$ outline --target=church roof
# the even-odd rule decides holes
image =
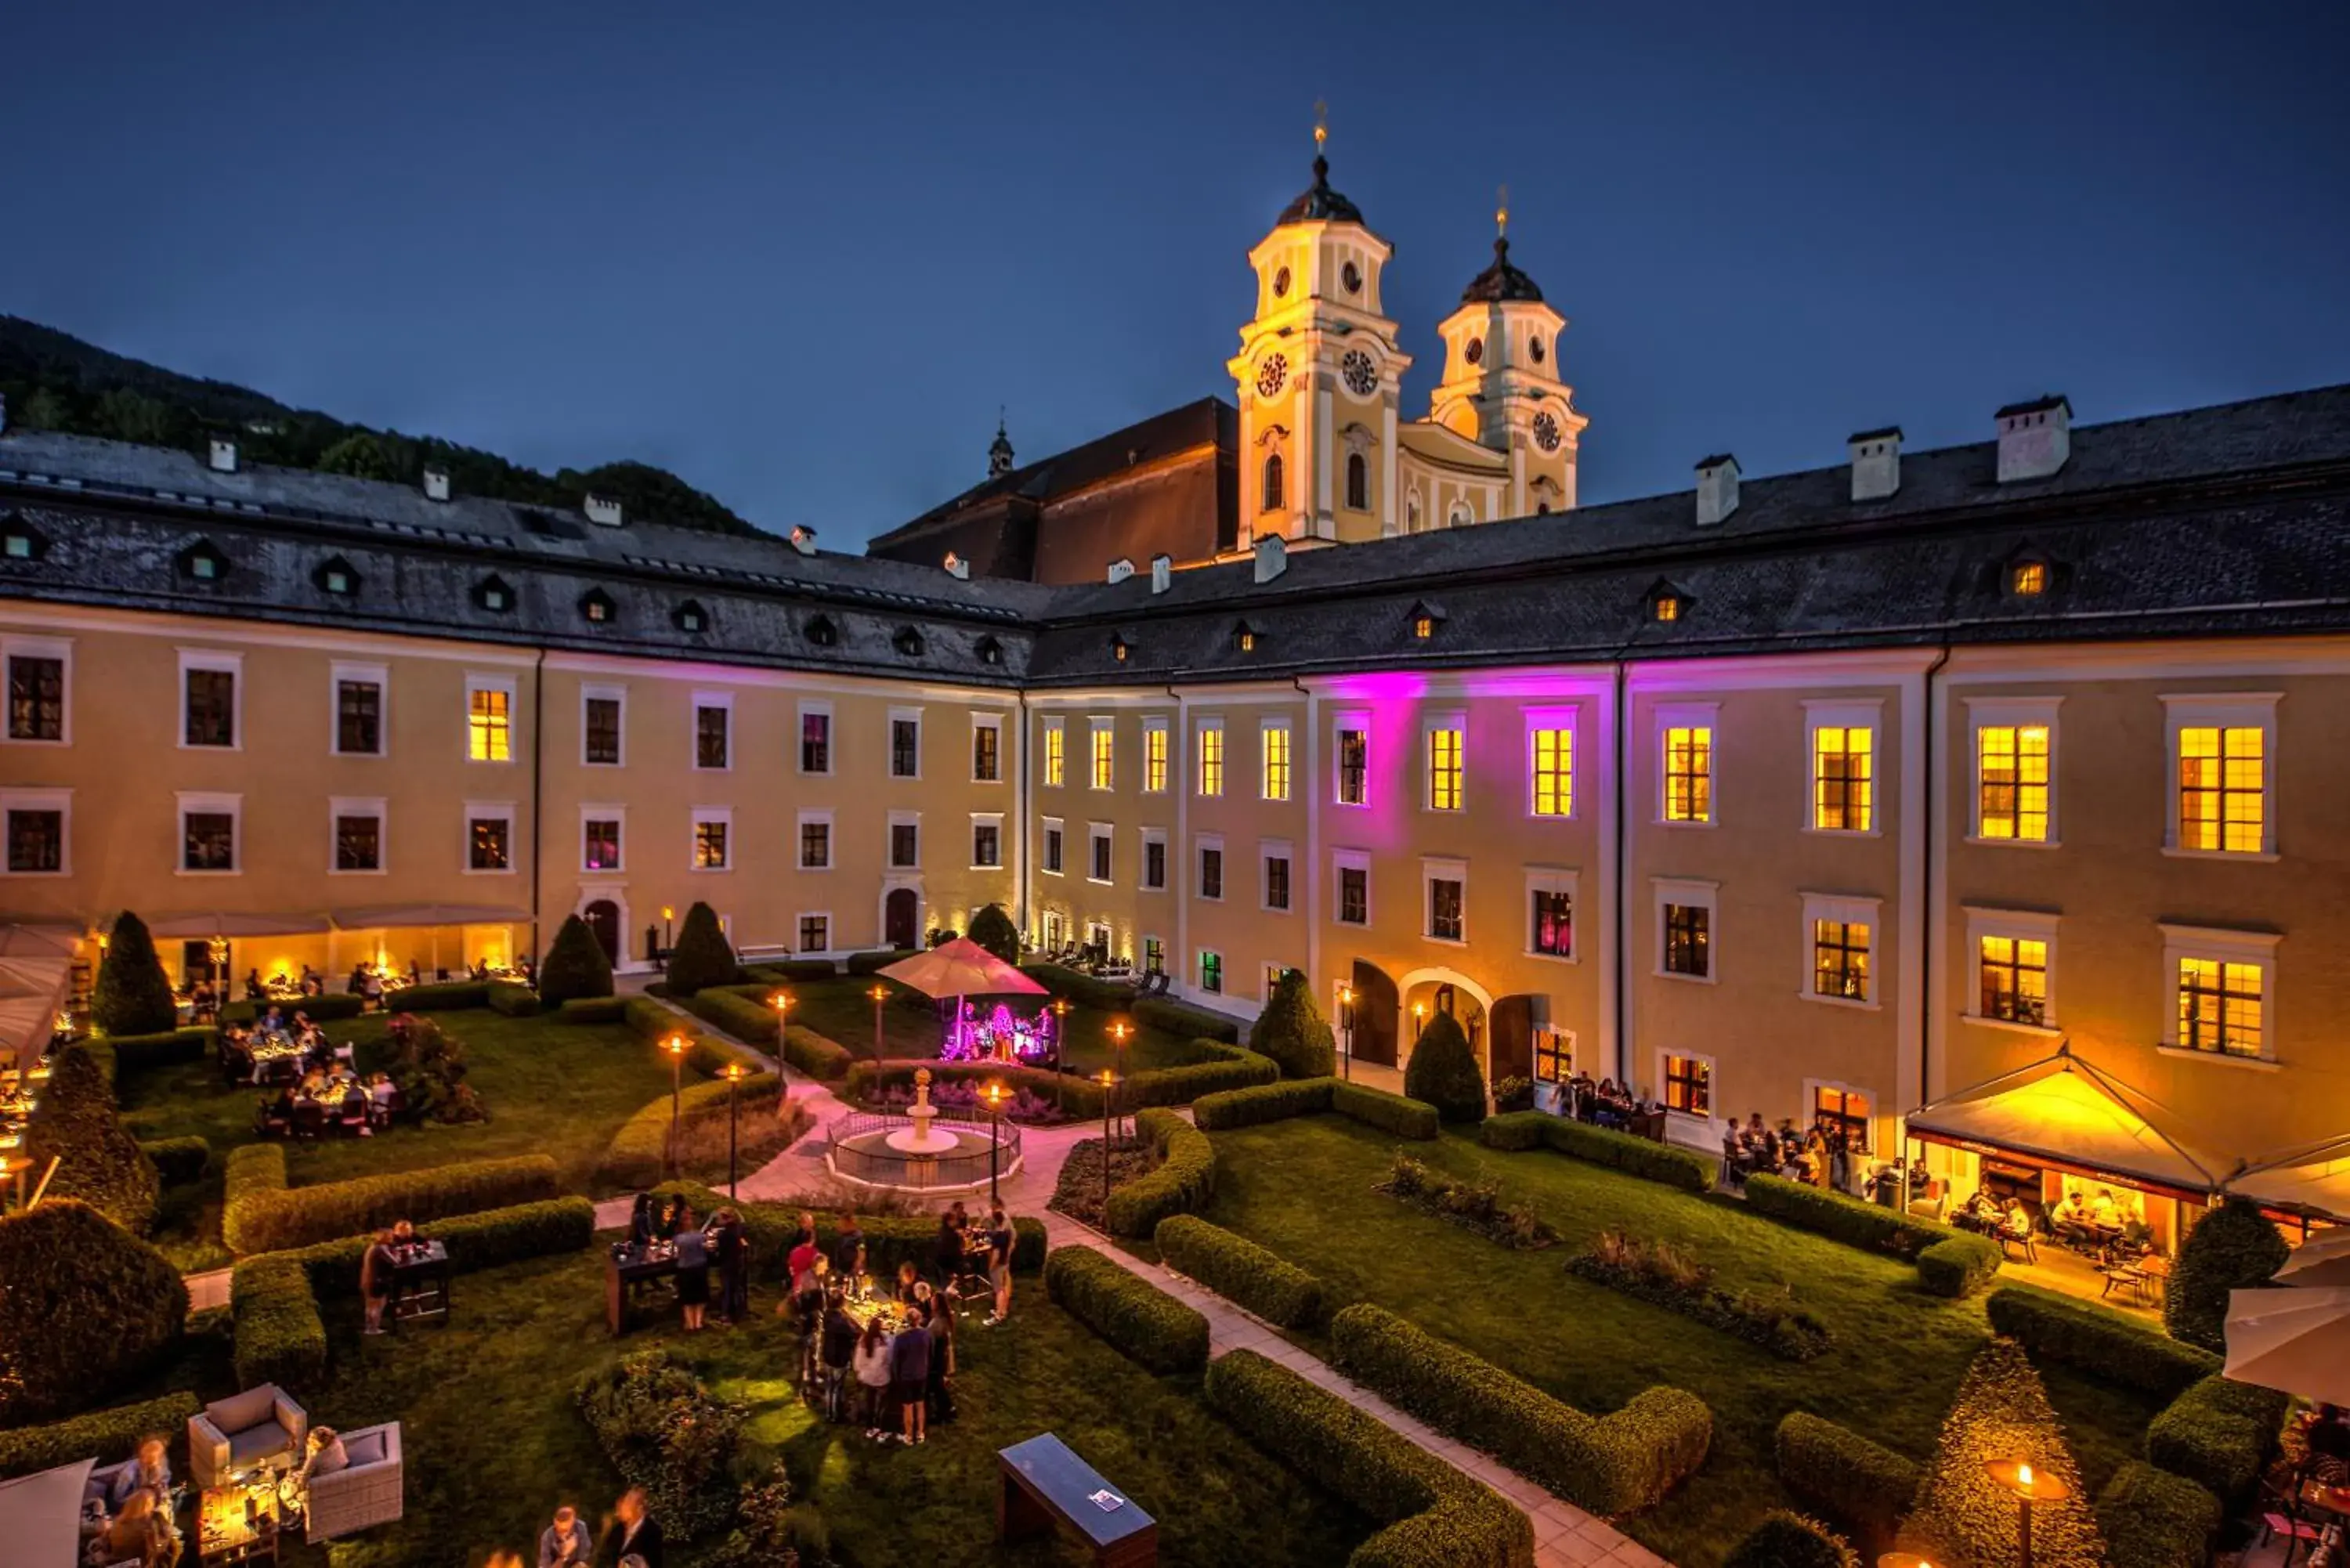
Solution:
[[[1328,161],[1318,154],[1314,162],[1315,180],[1313,185],[1290,202],[1279,214],[1277,224],[1318,221],[1343,222],[1363,224],[1365,220],[1360,211],[1347,197],[1333,189],[1328,182]]]
[[[1544,296],[1536,282],[1509,261],[1507,237],[1496,236],[1493,261],[1469,284],[1461,295],[1462,304],[1510,301],[1542,302]]]

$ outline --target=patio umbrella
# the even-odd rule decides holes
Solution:
[[[1047,994],[1047,988],[967,938],[958,937],[935,948],[880,969],[878,973],[936,999],[955,998],[954,1016],[959,1028],[964,998],[970,995],[1020,994]]]
[[[2272,1278],[2276,1283],[2305,1288],[2350,1287],[2350,1227],[2334,1227],[2316,1233],[2292,1252],[2283,1267]]]
[[[77,1568],[82,1558],[79,1525],[82,1494],[95,1463],[83,1459],[0,1484],[0,1534],[12,1543],[10,1562],[25,1568]]]
[[[2304,1289],[2232,1290],[2225,1328],[2227,1355],[2224,1372],[2230,1378],[2335,1404],[2350,1403],[2350,1287],[2319,1287]]]

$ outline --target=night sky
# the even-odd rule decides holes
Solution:
[[[1433,327],[1488,257],[1495,185],[1511,187],[1513,254],[1571,321],[1562,357],[1584,413],[1586,502],[1685,487],[1700,455],[1734,450],[1749,474],[1841,462],[1847,431],[1899,421],[1914,448],[1988,437],[1998,403],[2062,390],[2085,422],[2350,379],[2350,5],[16,5],[0,27],[0,306],[126,353],[364,422],[462,440],[547,469],[633,457],[668,466],[771,529],[808,522],[846,548],[979,479],[999,403],[1026,459],[1204,394],[1232,395],[1222,369],[1253,296],[1243,254],[1309,177],[1314,101],[1329,100],[1333,179],[1396,248],[1386,304],[1416,357],[1404,412],[1419,418],[1440,358]]]

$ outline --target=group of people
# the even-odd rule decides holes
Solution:
[[[1863,1153],[1842,1125],[1816,1125],[1802,1130],[1790,1118],[1783,1118],[1773,1129],[1757,1110],[1743,1126],[1734,1122],[1725,1130],[1722,1141],[1724,1183],[1736,1189],[1752,1174],[1764,1173],[1840,1192],[1852,1192],[1856,1155]]]
[[[632,1207],[629,1241],[639,1248],[665,1241],[674,1248],[676,1296],[687,1332],[699,1332],[706,1326],[713,1268],[717,1275],[719,1322],[732,1326],[748,1316],[748,1287],[751,1258],[748,1231],[739,1212],[731,1206],[719,1208],[705,1223],[697,1223],[691,1208],[681,1194],[659,1202],[650,1192],[640,1192]]]
[[[591,1564],[608,1564],[612,1568],[663,1568],[664,1543],[660,1526],[651,1515],[646,1492],[634,1486],[623,1493],[603,1521],[601,1547],[575,1505],[559,1506],[538,1540],[535,1568],[589,1568]],[[534,1568],[533,1560],[513,1551],[493,1551],[484,1568]]]
[[[140,1437],[131,1458],[103,1480],[94,1474],[83,1511],[84,1563],[90,1568],[136,1563],[141,1568],[174,1568],[184,1553],[184,1542],[176,1518],[182,1490],[175,1484],[169,1460],[167,1440],[160,1432]],[[348,1455],[337,1431],[318,1425],[308,1431],[299,1463],[280,1486],[280,1497],[303,1498],[312,1480],[348,1468]]]
[[[1980,1187],[1950,1214],[1950,1222],[1958,1228],[2001,1240],[2028,1242],[2034,1232],[2031,1210],[2015,1196],[1998,1197],[1986,1187]]]

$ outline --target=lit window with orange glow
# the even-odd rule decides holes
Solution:
[[[2045,940],[1985,933],[1979,940],[1980,1011],[1983,1018],[2043,1027],[2047,1021],[2049,947]]]
[[[1573,815],[1573,729],[1565,727],[1541,727],[1530,731],[1533,815],[1540,817],[1565,817]]]
[[[2265,848],[2266,745],[2264,731],[2260,726],[2194,726],[2181,727],[2176,734],[2178,763],[2178,846],[2186,850],[2235,854],[2261,854]]]
[[[2260,963],[2230,961],[2215,957],[2184,956],[2178,959],[2178,1044],[2181,1048],[2236,1056],[2262,1057],[2264,976]]]
[[[1814,969],[1814,995],[1824,998],[1864,1002],[1869,1000],[1871,927],[1864,923],[1825,919],[1813,920]]]
[[[511,716],[512,693],[502,688],[476,687],[469,692],[468,754],[472,761],[499,763],[512,761]]]
[[[1653,604],[1653,615],[1656,621],[1661,623],[1675,623],[1680,618],[1681,602],[1677,596],[1667,594],[1658,596]]]
[[[1292,781],[1291,731],[1285,724],[1265,724],[1261,730],[1263,766],[1262,794],[1263,800],[1276,802],[1286,801],[1291,797]]]
[[[2037,562],[2020,563],[2013,567],[2011,576],[2012,589],[2014,594],[2024,597],[2035,597],[2043,593],[2047,586],[2047,568],[2044,564]]]
[[[1224,783],[1223,731],[1221,722],[1201,724],[1197,732],[1198,756],[1198,794],[1203,797],[1219,797],[1223,794]]]
[[[1813,826],[1821,831],[1869,832],[1873,826],[1873,730],[1867,727],[1823,725],[1813,731],[1814,813]]]
[[[1043,732],[1043,784],[1047,787],[1060,787],[1064,784],[1066,768],[1065,727],[1060,721],[1047,721]]]
[[[1712,822],[1711,788],[1712,731],[1711,726],[1679,725],[1668,727],[1664,732],[1664,761],[1665,772],[1664,818],[1669,822],[1704,823]]]
[[[2046,724],[1988,724],[1977,729],[1978,780],[1978,836],[1987,840],[2045,843],[2050,835],[2051,735]]]
[[[1143,733],[1144,750],[1144,770],[1143,788],[1146,793],[1164,793],[1168,786],[1169,763],[1169,731],[1164,722],[1146,722]]]
[[[1090,732],[1090,785],[1095,791],[1108,791],[1114,787],[1114,732],[1108,721],[1096,721]]]
[[[1461,810],[1463,776],[1463,731],[1455,725],[1432,726],[1427,732],[1428,783],[1427,805],[1429,810],[1451,812]]]

